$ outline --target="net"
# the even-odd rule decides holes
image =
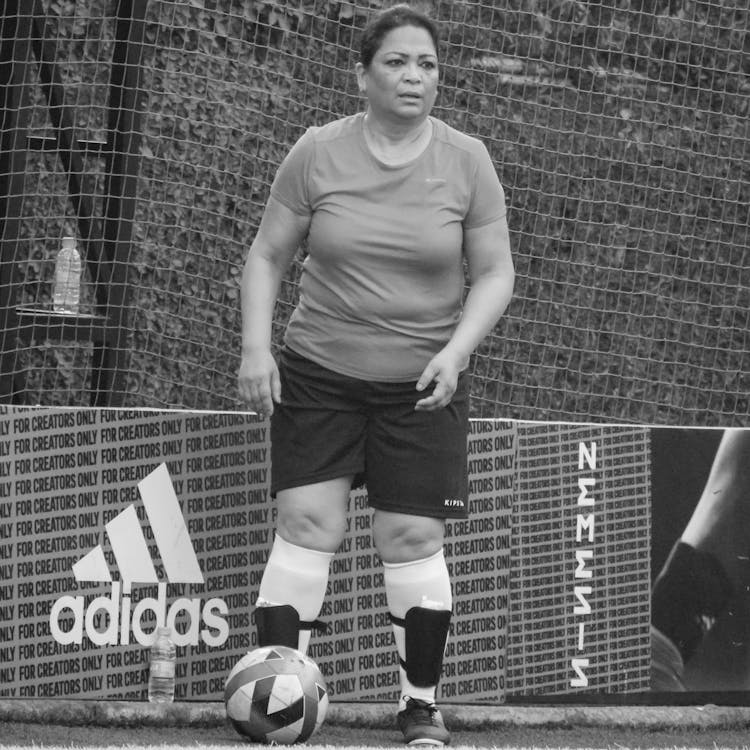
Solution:
[[[0,323],[2,398],[16,402],[237,410],[236,372],[239,364],[239,282],[244,256],[258,224],[276,167],[305,127],[362,110],[353,74],[359,31],[380,2],[324,2],[320,0],[147,2],[64,1],[7,4],[2,24],[5,95],[0,193],[6,216],[2,237]],[[659,424],[748,426],[750,267],[748,259],[749,11],[727,0],[645,3],[501,0],[490,2],[436,2],[428,6],[442,25],[441,90],[435,115],[486,143],[505,189],[517,277],[515,294],[507,313],[473,358],[473,416],[545,420],[601,420]],[[77,235],[85,264],[81,316],[74,321],[49,315],[55,255],[63,235]],[[296,298],[299,257],[282,286],[273,330],[276,347]]]

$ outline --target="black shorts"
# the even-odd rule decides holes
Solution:
[[[469,373],[461,372],[453,399],[446,407],[432,412],[414,411],[415,402],[424,396],[416,391],[416,382],[372,382],[353,378],[331,371],[285,348],[280,358],[281,404],[276,404],[271,421],[271,492],[312,484],[354,474],[353,488],[366,485],[369,505],[377,509],[438,518],[465,518],[468,514],[467,444],[469,424]]]

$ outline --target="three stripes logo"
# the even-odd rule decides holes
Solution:
[[[188,532],[166,465],[162,464],[138,484],[139,491],[168,580],[172,583],[203,584],[204,580]],[[123,582],[148,584],[159,582],[134,505],[130,505],[106,524],[105,529]],[[98,546],[72,566],[76,581],[112,581],[102,546]]]
[[[204,585],[204,579],[166,464],[162,464],[137,484],[167,581],[160,580],[155,567],[134,505],[130,505],[107,523],[105,529],[119,574],[119,580],[113,580],[102,544],[98,545],[74,564],[72,569],[76,582],[103,582],[112,584],[111,595],[95,597],[87,606],[83,596],[63,595],[53,605],[50,612],[50,627],[53,638],[61,644],[82,643],[84,632],[94,645],[130,644],[132,638],[142,645],[149,646],[153,641],[156,626],[165,625],[171,627],[176,645],[197,645],[201,640],[208,646],[222,646],[228,638],[227,605],[221,598],[211,598],[203,604],[199,598],[179,598],[167,608],[167,583]],[[157,584],[157,598],[145,597],[133,604],[130,598],[133,584]],[[145,612],[151,612],[149,619],[156,624],[145,633],[142,624]],[[176,628],[177,619],[182,615],[189,622],[186,628]],[[73,622],[69,627],[63,627],[63,621],[67,626],[72,612]]]

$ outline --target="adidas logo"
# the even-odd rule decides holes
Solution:
[[[166,465],[162,464],[138,484],[140,494],[168,580],[172,583],[204,584],[204,580]],[[122,581],[126,584],[139,583],[149,584],[159,582],[134,505],[131,505],[107,523],[105,527]],[[98,546],[72,566],[76,581],[112,582],[102,546]]]
[[[177,646],[196,645],[202,640],[208,646],[222,646],[228,638],[229,628],[224,616],[228,614],[227,602],[218,598],[211,598],[203,604],[199,598],[179,598],[167,608],[167,583],[204,584],[204,580],[166,464],[161,464],[137,485],[168,582],[159,581],[134,504],[130,505],[106,524],[105,529],[119,573],[119,581],[113,581],[102,544],[98,545],[72,566],[76,582],[108,582],[112,584],[111,595],[95,597],[86,607],[85,596],[65,595],[56,600],[50,611],[50,627],[53,638],[60,644],[82,643],[84,631],[94,645],[129,645],[131,635],[141,645],[150,646],[154,640],[156,627],[165,625],[172,628],[174,642]],[[133,583],[144,584],[157,584],[157,598],[145,597],[132,606],[130,596]],[[143,614],[149,610],[157,622],[151,632],[144,632],[142,625]],[[190,625],[181,633],[175,625],[178,615],[187,613]],[[73,616],[73,626],[64,630],[60,620],[69,621],[68,610]],[[103,621],[105,625],[103,630],[98,627]]]

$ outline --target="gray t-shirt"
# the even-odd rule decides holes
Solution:
[[[462,245],[464,229],[479,227],[502,218],[506,211],[503,191],[485,145],[432,117],[433,135],[428,147],[413,161],[393,167],[376,160],[365,142],[362,113],[307,130],[282,162],[271,189],[272,196],[297,214],[311,216],[308,250],[300,283],[300,301],[288,325],[284,341],[291,349],[325,367],[351,377],[377,381],[407,381],[417,379],[428,362],[448,342],[460,318],[464,281]]]

